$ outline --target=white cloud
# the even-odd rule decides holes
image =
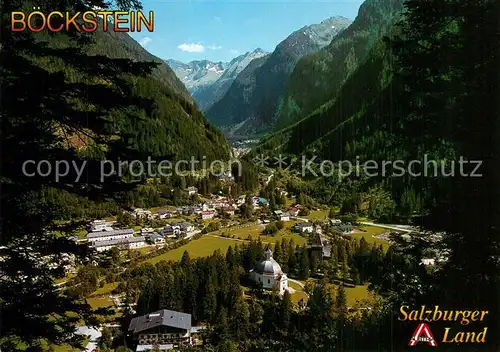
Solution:
[[[232,54],[239,54],[239,51],[235,49],[231,49],[228,51]]]
[[[139,44],[143,47],[147,46],[146,45],[152,41],[152,38],[145,36],[147,37],[144,37],[139,40]]]
[[[210,45],[206,47],[208,48],[206,49],[213,50],[218,50],[222,49],[222,46],[218,45]]]
[[[188,52],[195,53],[199,53],[204,52],[205,49],[203,45],[196,43],[183,43],[179,45],[176,47],[183,51]]]

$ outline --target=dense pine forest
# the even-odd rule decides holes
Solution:
[[[227,184],[214,177],[131,178],[112,175],[102,181],[97,169],[101,160],[189,159],[228,160],[231,149],[222,134],[206,120],[171,69],[125,34],[117,33],[24,33],[10,31],[10,12],[39,6],[49,9],[80,11],[106,6],[101,0],[31,2],[16,0],[3,3],[0,40],[1,190],[1,323],[0,344],[2,351],[53,351],[57,345],[82,350],[86,339],[74,333],[78,325],[102,326],[98,350],[130,352],[136,343],[126,334],[131,318],[163,308],[190,313],[194,322],[207,328],[202,345],[179,348],[186,351],[378,351],[429,350],[427,343],[407,346],[416,323],[397,321],[401,306],[437,306],[450,310],[482,310],[489,311],[487,344],[439,344],[437,351],[499,351],[500,317],[500,115],[500,2],[493,0],[366,0],[355,21],[326,47],[299,60],[289,78],[285,93],[276,113],[276,130],[264,138],[243,161],[243,173]],[[246,222],[256,219],[250,195],[266,197],[268,213],[287,205],[284,189],[303,206],[300,217],[321,206],[330,207],[329,218],[340,212],[342,220],[355,223],[361,213],[376,221],[419,226],[411,241],[395,236],[386,248],[324,229],[332,239],[331,256],[324,261],[309,250],[322,240],[311,235],[302,245],[285,238],[270,243],[239,239],[223,253],[218,250],[205,257],[193,258],[185,251],[180,261],[146,262],[153,257],[122,256],[118,250],[100,255],[68,238],[85,221],[116,216],[120,225],[131,225],[123,210],[192,204],[196,201],[180,191],[195,185],[200,194],[247,198],[238,211]],[[275,171],[266,182],[259,181],[259,169],[249,159],[258,155],[276,156],[282,154],[297,162],[303,154],[320,160],[402,161],[422,160],[425,154],[449,172],[456,160],[481,161],[480,177],[437,175],[433,177],[400,176],[299,177],[299,165]],[[293,302],[288,290],[282,297],[251,283],[248,274],[270,246],[287,275],[303,282],[308,301]],[[44,176],[25,177],[22,164],[27,160],[66,160],[90,165],[80,183],[72,172],[59,182]],[[92,309],[85,299],[92,293],[108,284],[117,283],[112,293],[122,295],[126,309],[114,322],[118,327],[103,326],[116,312],[108,308]],[[369,310],[347,304],[346,288],[365,284],[377,298]],[[65,278],[64,259],[67,253],[74,254],[79,267],[66,288],[60,290],[57,281]],[[430,324],[434,332],[449,328],[470,331],[478,327],[441,321]],[[445,260],[430,268],[421,264],[428,250],[443,253]],[[266,225],[263,234],[272,238],[284,225],[279,221]],[[211,223],[193,239],[214,236],[218,225]],[[115,1],[123,9],[140,8],[139,0]],[[189,242],[185,239],[163,249],[166,254]],[[463,170],[470,176],[476,164],[468,163]],[[436,243],[430,233],[439,233],[442,239]]]

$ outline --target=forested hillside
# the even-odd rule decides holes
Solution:
[[[133,118],[127,117],[125,113],[116,108],[112,110],[113,128],[117,130],[117,134],[124,134],[132,144],[130,148],[149,153],[154,157],[162,156],[171,159],[189,159],[192,155],[199,160],[204,156],[210,159],[220,158],[227,159],[229,152],[229,148],[224,137],[215,127],[211,125],[197,108],[182,82],[176,76],[169,66],[143,49],[140,45],[127,34],[110,31],[106,32],[98,31],[92,37],[92,42],[82,48],[91,56],[98,56],[102,55],[115,59],[130,59],[137,62],[153,62],[155,66],[151,74],[147,76],[124,75],[133,98],[141,102],[127,108]],[[70,80],[77,82],[84,80],[85,76],[70,69],[64,60],[53,57],[38,59],[42,65],[52,71],[64,72]],[[41,31],[36,37],[39,41],[46,42],[50,47],[60,49],[72,47],[68,36],[61,34],[49,36]],[[85,143],[84,138],[72,138],[80,148]]]
[[[401,9],[401,0],[367,0],[361,5],[357,17],[348,28],[332,40],[330,44],[319,51],[308,55],[299,60],[290,76],[282,104],[276,113],[277,117],[276,130],[287,126],[301,118],[305,117],[322,104],[334,98],[342,85],[345,81],[367,57],[372,48],[387,31],[394,22]]]

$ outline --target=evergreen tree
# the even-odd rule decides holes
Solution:
[[[291,296],[289,292],[285,291],[282,298],[280,306],[279,320],[280,328],[286,330],[291,322],[292,311],[293,309],[293,304],[291,300]]]
[[[347,313],[347,298],[345,290],[343,284],[339,284],[337,287],[336,295],[335,300],[335,308],[339,319],[343,321],[346,319]]]
[[[299,254],[299,278],[303,280],[308,278],[310,273],[309,260],[309,256],[307,248],[305,246],[300,249],[298,256]]]

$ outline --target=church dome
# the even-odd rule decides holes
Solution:
[[[280,266],[272,257],[272,253],[270,249],[269,248],[266,252],[266,259],[262,261],[255,266],[254,271],[255,272],[262,274],[272,275],[275,277],[279,276],[283,274],[282,270]]]

